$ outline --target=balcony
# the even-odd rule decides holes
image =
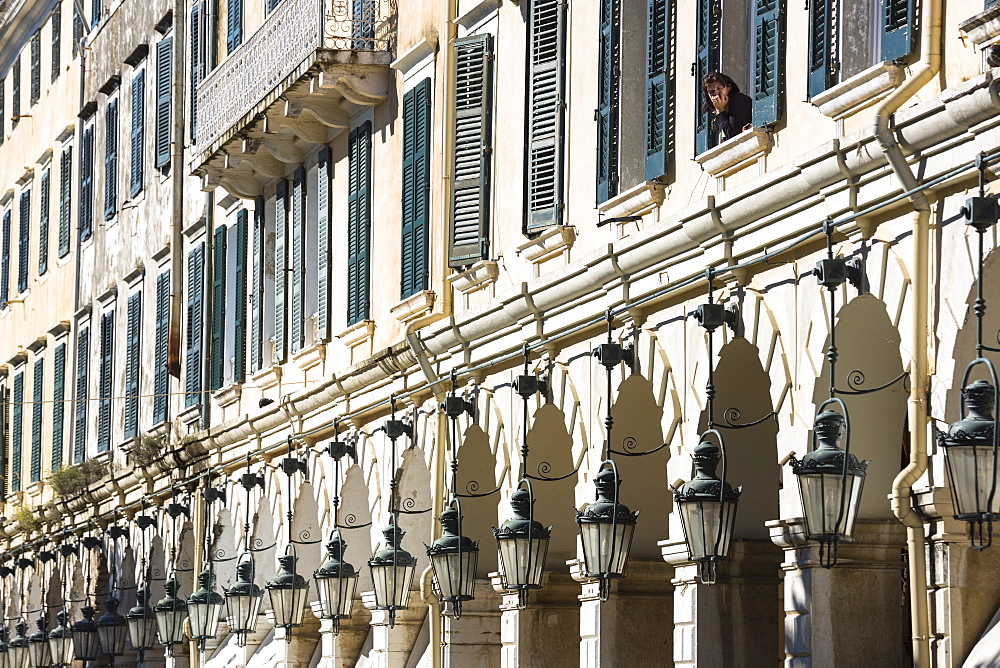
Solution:
[[[262,182],[284,175],[314,147],[328,142],[350,126],[351,119],[366,107],[374,106],[387,97],[391,81],[390,66],[396,31],[396,0],[283,0],[254,34],[218,66],[197,88],[198,126],[191,167],[200,173],[206,190],[221,185],[237,197],[259,196]]]

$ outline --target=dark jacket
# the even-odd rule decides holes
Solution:
[[[723,140],[727,140],[741,133],[746,125],[750,123],[752,118],[751,99],[743,93],[734,93],[730,98],[726,111],[717,113],[716,122],[717,127],[721,133]]]

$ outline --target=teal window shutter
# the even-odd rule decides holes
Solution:
[[[156,96],[155,119],[155,167],[159,168],[167,166],[170,161],[171,82],[172,70],[172,37],[167,37],[158,42],[156,48]]]
[[[53,471],[58,471],[63,464],[65,405],[66,343],[61,343],[56,347],[54,355],[52,417],[52,440],[51,467]]]
[[[330,153],[329,148],[323,148],[318,155],[317,184],[317,209],[318,223],[317,250],[318,258],[317,293],[318,335],[321,340],[329,340],[331,335],[329,314],[330,298],[330,190]]]
[[[882,0],[882,23],[881,58],[885,61],[903,59],[916,51],[916,23],[917,0]]]
[[[60,159],[60,178],[58,255],[61,259],[68,254],[70,249],[70,233],[72,193],[72,146],[68,146],[62,151]]]
[[[287,236],[286,187],[286,182],[282,180],[277,183],[276,192],[275,217],[275,262],[274,285],[275,332],[274,355],[278,363],[284,362],[286,355],[286,240]]]
[[[187,313],[187,341],[185,363],[185,406],[200,405],[202,397],[202,353],[203,319],[204,267],[204,244],[202,243],[188,253],[188,290]]]
[[[12,455],[11,460],[11,490],[16,491],[21,491],[23,429],[24,385],[23,372],[18,372],[14,378],[11,444]]]
[[[492,35],[482,35],[455,40],[455,55],[454,145],[448,258],[451,268],[469,265],[486,256],[488,249],[490,182],[492,95]]]
[[[264,313],[262,292],[264,284],[265,258],[265,235],[264,198],[260,197],[255,200],[254,223],[252,281],[252,288],[250,297],[252,310],[250,340],[251,355],[250,366],[251,374],[262,368],[263,354],[263,335]]]
[[[47,168],[42,174],[40,184],[39,238],[38,261],[38,272],[39,276],[44,275],[48,270],[49,224],[51,204],[50,199],[51,181],[51,169]]]
[[[427,77],[404,95],[403,116],[402,210],[401,275],[401,295],[404,299],[428,287],[428,224],[429,220],[430,158],[429,150],[431,127],[431,81]]]
[[[293,354],[302,349],[304,342],[304,315],[305,273],[304,260],[305,253],[304,188],[305,172],[300,166],[294,173],[292,185],[291,208],[291,243],[290,256],[292,273],[290,320],[290,349]]]
[[[0,78],[0,145],[3,144],[5,132],[5,120],[6,116],[5,111],[5,92],[6,82],[4,78]]]
[[[114,311],[109,311],[101,315],[101,328],[100,355],[98,418],[98,437],[97,446],[98,452],[104,452],[110,449],[111,441],[111,418],[113,387],[114,322]]]
[[[105,219],[109,219],[115,215],[117,209],[118,123],[118,101],[116,97],[108,103],[106,111],[105,144],[105,201],[104,213]]]
[[[32,406],[32,439],[30,473],[30,481],[34,483],[41,481],[42,465],[42,424],[44,369],[44,359],[40,358],[35,360],[33,367],[32,392],[33,401]]]
[[[190,30],[190,82],[190,121],[189,130],[191,138],[195,140],[197,133],[197,85],[202,80],[203,59],[202,30],[203,26],[202,15],[202,3],[197,2],[191,7]]]
[[[20,196],[19,205],[19,227],[18,250],[19,261],[18,270],[18,293],[27,291],[28,281],[29,244],[30,238],[30,203],[31,193],[30,189],[22,192]]]
[[[123,437],[127,439],[138,437],[140,380],[140,349],[142,305],[142,292],[136,292],[130,296],[127,302],[125,377]]]
[[[131,90],[131,122],[130,145],[130,196],[135,197],[143,188],[144,138],[145,100],[144,69],[140,69],[133,75]]]
[[[243,0],[227,0],[227,54],[231,53],[242,44],[243,14]]]
[[[247,315],[246,311],[247,287],[246,269],[248,229],[247,212],[244,208],[237,211],[236,232],[235,269],[235,287],[236,293],[234,301],[236,311],[233,318],[234,322],[234,365],[233,376],[234,382],[240,383],[245,380],[246,352]]]
[[[92,13],[91,18],[91,28],[96,27],[100,20],[102,0],[91,0],[91,9]]]
[[[672,34],[671,27],[672,0],[647,0],[647,63],[645,96],[646,106],[645,160],[644,175],[645,180],[654,180],[666,174],[668,169],[669,152],[672,145],[671,116],[670,110],[674,93],[674,83],[671,73],[672,46],[671,41]]]
[[[89,333],[89,327],[85,327],[78,331],[77,342],[77,358],[75,423],[74,430],[74,463],[82,462],[86,454],[86,444],[88,405]]]
[[[12,102],[11,123],[12,129],[16,126],[19,121],[19,117],[21,114],[21,97],[20,93],[21,77],[21,61],[19,56],[14,62],[12,72]]]
[[[93,200],[94,143],[93,123],[83,131],[80,171],[79,235],[81,241],[88,239],[92,232]]]
[[[834,63],[835,59],[834,52],[835,46],[833,34],[833,12],[835,0],[811,0],[809,7],[808,77],[807,86],[807,92],[810,99],[831,87],[835,81]]]
[[[560,224],[562,219],[563,195],[566,41],[566,20],[567,0],[536,0],[531,3],[528,25],[528,87],[527,152],[525,164],[527,185],[525,221],[525,231],[533,232],[548,226]]]
[[[51,48],[51,81],[55,82],[60,73],[61,65],[61,4],[57,2],[51,14],[51,37],[52,41]]]
[[[716,144],[716,134],[713,130],[712,113],[701,110],[704,96],[702,90],[702,82],[707,74],[718,70],[720,41],[719,36],[722,12],[720,0],[697,0],[697,35],[695,73],[696,102],[695,117],[695,155],[701,154]]]
[[[7,308],[9,296],[10,260],[11,232],[11,212],[9,210],[4,212],[2,222],[2,256],[0,256],[0,308]]]
[[[226,317],[225,309],[226,293],[226,267],[227,245],[226,240],[227,230],[223,225],[214,230],[212,278],[213,277],[212,317],[212,325],[210,359],[211,369],[211,384],[210,389],[214,391],[222,387],[224,378],[224,356]]]
[[[41,42],[41,32],[39,28],[32,37],[30,52],[31,57],[30,70],[30,102],[32,105],[36,103],[40,97],[40,72]]]
[[[281,0],[267,0],[267,4],[268,12],[273,11],[280,4]]]
[[[598,128],[597,147],[597,203],[606,201],[617,194],[619,174],[619,141],[620,37],[620,0],[600,0],[600,20],[598,85],[599,93],[597,115]]]
[[[370,209],[369,193],[370,185],[371,151],[370,143],[371,123],[367,121],[350,133],[349,140],[348,244],[348,286],[347,305],[348,326],[369,318],[369,279]]]
[[[154,355],[154,375],[153,424],[158,424],[166,421],[168,413],[169,374],[168,369],[169,306],[170,294],[170,271],[163,271],[157,278],[156,287],[156,297]]]
[[[754,0],[754,70],[752,122],[755,127],[779,121],[783,114],[785,54],[785,15],[784,0]]]

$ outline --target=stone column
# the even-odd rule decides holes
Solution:
[[[733,540],[730,551],[730,560],[719,564],[716,585],[704,585],[697,580],[698,566],[688,563],[686,546],[682,543],[660,542],[663,560],[675,566],[673,605],[674,620],[673,639],[673,660],[676,667],[773,667],[778,661],[780,641],[779,598],[781,552],[767,541]]]
[[[515,668],[519,666],[544,666],[548,668],[566,668],[579,666],[580,646],[578,632],[580,621],[579,585],[565,572],[550,571],[543,573],[542,588],[530,591],[528,605],[524,610],[517,609],[517,593],[509,593],[502,589],[500,573],[491,573],[493,588],[502,595],[501,612],[501,653],[500,664],[502,668]]]
[[[571,575],[582,583],[580,618],[580,668],[613,668],[624,665],[669,665],[672,659],[672,625],[664,622],[664,611],[672,608],[673,587],[671,583],[674,568],[662,562],[629,560],[625,578],[612,582],[610,595],[607,601],[600,600],[598,583],[584,579],[582,561],[569,561]]]
[[[905,547],[905,528],[895,519],[858,519],[854,531],[854,543],[841,543],[837,565],[829,570],[819,564],[819,545],[805,540],[804,518],[768,522],[772,541],[784,549],[784,665],[788,668],[809,668],[816,666],[900,666],[906,656],[907,637],[904,625],[909,613],[903,599],[902,581],[904,562],[901,550]]]
[[[371,630],[370,614],[360,600],[354,599],[350,618],[340,620],[339,632],[335,634],[333,620],[322,619],[319,630],[322,656],[319,668],[346,668],[355,666],[361,650]],[[322,605],[317,601],[311,604],[312,611],[318,619],[322,613]]]
[[[273,628],[273,623],[266,617],[258,617],[256,627],[253,633],[247,634],[246,640],[246,644],[242,652],[238,654],[238,661],[233,668],[245,668],[254,654],[259,648]]]
[[[302,627],[291,629],[291,641],[286,640],[288,631],[283,628],[274,627],[274,642],[277,649],[277,655],[276,668],[308,668],[320,638],[319,632],[320,620],[309,610],[303,616]],[[274,622],[274,617],[272,609],[265,612],[268,622],[273,626]]]
[[[390,629],[388,611],[375,609],[375,595],[374,590],[362,593],[362,600],[366,608],[371,611],[372,650],[370,656],[370,665],[374,668],[405,668],[427,612],[427,606],[421,601],[419,591],[410,591],[408,610],[397,610],[394,626]]]
[[[486,668],[499,668],[501,661],[501,596],[493,590],[491,583],[485,580],[477,580],[475,587],[475,600],[463,602],[461,618],[457,619],[450,616],[444,616],[444,633],[443,664],[445,668],[465,668],[471,666]],[[434,649],[434,639],[431,639],[431,648]]]

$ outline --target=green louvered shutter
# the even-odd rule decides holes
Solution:
[[[291,302],[290,315],[290,352],[295,353],[302,349],[304,341],[304,310],[305,276],[304,258],[305,250],[305,231],[304,208],[305,202],[304,183],[305,177],[304,168],[300,167],[294,172],[291,202],[291,240],[290,258],[292,266]]]
[[[202,389],[202,353],[203,319],[204,267],[204,244],[200,244],[188,253],[188,291],[187,314],[187,340],[185,364],[185,406],[200,405]]]
[[[53,471],[57,471],[62,467],[63,461],[64,439],[65,406],[66,344],[61,343],[56,347],[54,355],[54,370],[52,412],[52,438],[51,467]]]
[[[144,157],[144,149],[145,91],[144,78],[145,70],[141,69],[133,75],[131,90],[131,122],[130,145],[130,196],[134,197],[142,190],[144,173],[143,169]]]
[[[490,187],[492,95],[492,35],[483,35],[456,40],[455,45],[454,157],[452,175],[450,228],[449,239],[449,267],[459,267],[469,265],[486,256],[488,249]]]
[[[129,297],[127,304],[127,311],[125,377],[123,437],[127,439],[138,437],[140,382],[140,347],[142,304],[142,297],[141,292],[137,292]]]
[[[281,0],[267,0],[267,2],[268,12],[272,11],[280,4]]]
[[[429,150],[431,127],[431,82],[428,77],[404,95],[404,106],[402,208],[402,250],[401,297],[406,298],[428,287],[428,224],[429,220],[430,158]]]
[[[21,113],[21,61],[19,56],[14,62],[12,72],[12,104],[11,123],[12,129],[18,124]]]
[[[84,131],[83,135],[80,168],[80,195],[79,218],[79,228],[80,242],[88,239],[92,232],[93,200],[94,141],[92,123]]]
[[[51,14],[51,37],[52,41],[51,48],[51,81],[54,82],[58,78],[61,67],[61,4],[57,2]]]
[[[881,57],[885,62],[904,58],[915,52],[917,35],[916,24],[917,0],[882,0],[882,22]]]
[[[116,98],[108,103],[106,113],[105,144],[105,200],[104,215],[106,220],[114,216],[117,210],[118,122],[118,99]]]
[[[370,203],[369,199],[371,158],[370,141],[371,123],[366,121],[363,125],[352,131],[349,137],[348,251],[348,285],[347,306],[348,326],[369,318],[369,286]]]
[[[111,418],[113,387],[114,320],[114,311],[109,311],[101,315],[101,334],[100,351],[98,437],[97,446],[98,452],[104,452],[110,449],[112,427]]]
[[[42,418],[43,400],[44,366],[44,359],[38,358],[33,364],[32,407],[32,424],[30,478],[31,483],[40,482],[42,470],[42,428],[43,422]]]
[[[670,26],[672,5],[671,0],[647,0],[647,63],[645,96],[646,108],[645,158],[644,175],[645,180],[654,180],[666,174],[668,168],[669,150],[672,144],[672,134],[670,124],[670,110],[674,89],[670,66],[672,51]]]
[[[718,70],[719,54],[719,32],[721,20],[721,7],[716,3],[720,0],[697,0],[697,34],[695,76],[696,102],[695,117],[695,155],[701,154],[716,144],[716,137],[712,129],[712,113],[701,110],[704,97],[701,86],[705,76],[709,73]]]
[[[190,30],[190,116],[189,130],[192,140],[196,138],[197,132],[197,86],[202,77],[202,68],[204,54],[202,52],[202,3],[198,2],[191,7]]]
[[[234,284],[236,292],[234,302],[236,311],[233,315],[234,325],[234,361],[233,378],[234,382],[241,383],[245,380],[246,356],[246,337],[247,329],[246,325],[247,315],[246,311],[247,289],[246,269],[248,229],[247,212],[244,208],[237,212],[236,228],[235,271]]]
[[[277,183],[276,191],[275,216],[275,249],[274,261],[275,265],[274,284],[275,334],[274,355],[278,363],[284,362],[286,357],[286,286],[287,282],[286,269],[286,244],[287,232],[286,195],[286,182],[282,180]]]
[[[231,53],[242,44],[243,12],[243,0],[228,0],[227,5],[227,54]]]
[[[531,4],[528,25],[529,67],[526,171],[527,189],[525,226],[528,233],[562,222],[564,153],[566,13],[568,0],[536,0]]]
[[[620,0],[600,0],[600,20],[598,85],[599,89],[597,116],[598,129],[597,134],[597,203],[606,201],[617,194],[619,175],[619,131],[620,49]]]
[[[58,255],[61,259],[68,254],[70,249],[70,235],[72,192],[72,146],[68,146],[62,152],[60,162],[59,222],[58,249]]]
[[[18,273],[18,293],[26,291],[28,286],[28,273],[30,230],[30,206],[31,190],[26,190],[21,193],[19,203],[19,228],[18,251],[19,258]]]
[[[329,314],[330,296],[330,192],[330,153],[327,147],[319,152],[317,170],[317,212],[318,218],[317,233],[317,297],[318,335],[320,340],[329,340],[331,335]]]
[[[2,145],[4,140],[6,119],[5,108],[5,90],[6,82],[4,78],[0,78],[0,145]]]
[[[38,276],[44,275],[48,269],[49,243],[49,226],[51,203],[50,191],[51,187],[51,169],[47,168],[42,174],[40,185],[39,237],[38,262]]]
[[[82,44],[84,25],[84,20],[78,3],[73,3],[72,34],[72,55],[74,58],[78,56]]]
[[[7,308],[9,295],[10,257],[11,235],[11,212],[9,210],[4,212],[2,222],[2,255],[0,255],[0,308]]]
[[[31,40],[30,86],[30,101],[32,105],[36,103],[40,97],[40,78],[41,38],[40,28],[33,36]]]
[[[996,6],[999,2],[1000,4],[1000,0],[985,0],[985,9],[989,9],[994,6]]]
[[[156,96],[155,119],[155,167],[160,168],[168,165],[170,161],[171,81],[172,59],[172,37],[167,37],[158,42],[156,48]]]
[[[76,403],[75,412],[74,441],[74,464],[83,461],[86,453],[86,444],[88,405],[89,333],[89,327],[84,327],[78,332],[77,345]]]
[[[756,127],[779,121],[783,116],[785,55],[785,15],[784,0],[755,0],[754,27],[754,73],[752,123]]]
[[[12,473],[11,480],[11,490],[16,491],[21,491],[23,429],[24,385],[23,372],[18,372],[14,378],[12,431],[11,438],[11,469]]]
[[[254,373],[263,368],[263,348],[264,300],[262,294],[264,283],[265,260],[264,255],[266,242],[265,233],[264,198],[260,197],[255,200],[254,222],[252,280],[252,288],[250,297],[252,308],[250,345],[251,361],[250,373]]]
[[[159,424],[167,420],[169,400],[168,394],[169,388],[168,355],[170,283],[170,271],[166,270],[157,277],[156,290],[156,300],[154,354],[154,375],[153,424]]]
[[[212,325],[210,358],[211,370],[211,390],[216,390],[222,387],[224,380],[224,358],[226,315],[225,311],[226,285],[227,229],[221,225],[214,231],[213,258],[213,272]]]
[[[834,66],[833,13],[834,0],[811,0],[809,7],[808,79],[807,86],[807,95],[811,98],[823,92],[833,85],[835,77]]]

